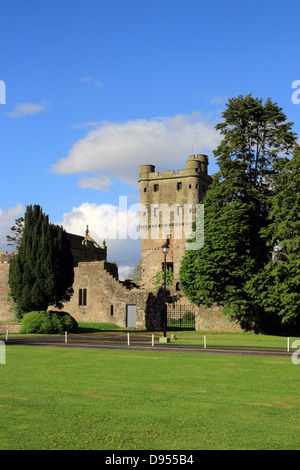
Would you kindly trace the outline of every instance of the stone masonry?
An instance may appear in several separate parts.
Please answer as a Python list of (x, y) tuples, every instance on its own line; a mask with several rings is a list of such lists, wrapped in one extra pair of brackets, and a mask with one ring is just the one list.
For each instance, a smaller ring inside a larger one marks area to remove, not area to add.
[(81, 262), (74, 269), (74, 282), (73, 287), (74, 293), (69, 303), (65, 304), (64, 309), (74, 317), (77, 321), (86, 322), (104, 322), (113, 323), (121, 327), (127, 327), (127, 306), (136, 305), (136, 328), (141, 329), (158, 329), (161, 325), (161, 317), (162, 309), (161, 305), (155, 296), (150, 292), (137, 289), (130, 290), (125, 287), (112, 276), (106, 269), (106, 262)]
[[(206, 155), (190, 155), (185, 170), (156, 172), (154, 165), (140, 165), (140, 212), (142, 280), (138, 289), (133, 283), (123, 283), (118, 281), (118, 270), (115, 264), (107, 262), (107, 250), (105, 240), (101, 246), (91, 238), (87, 227), (84, 236), (69, 234), (74, 261), (74, 273), (73, 294), (70, 301), (64, 304), (64, 310), (70, 313), (79, 322), (102, 322), (113, 323), (121, 327), (129, 326), (129, 317), (134, 310), (134, 327), (139, 329), (162, 330), (162, 297), (153, 284), (156, 273), (163, 270), (164, 259), (161, 247), (167, 240), (169, 247), (166, 263), (167, 268), (171, 268), (173, 272), (173, 286), (167, 287), (172, 295), (179, 294), (179, 303), (189, 303), (178, 290), (180, 265), (186, 245), (186, 241), (192, 231), (192, 224), (196, 214), (196, 206), (203, 198), (212, 179), (207, 173), (208, 159)], [(196, 312), (196, 330), (209, 331), (241, 331), (240, 327), (223, 316), (221, 307), (213, 306), (210, 310), (201, 305)], [(9, 264), (15, 253), (0, 252), (0, 322), (14, 321), (12, 302), (8, 300), (9, 288), (8, 282)], [(7, 325), (2, 326), (6, 329)]]
[(167, 269), (171, 268), (173, 272), (173, 287), (178, 288), (180, 263), (184, 253), (187, 238), (192, 234), (192, 224), (196, 216), (196, 206), (203, 198), (212, 179), (207, 173), (208, 159), (206, 155), (191, 155), (186, 163), (186, 169), (176, 171), (172, 170), (160, 173), (155, 171), (154, 165), (140, 165), (140, 215), (142, 280), (141, 287), (152, 288), (156, 273), (163, 270), (164, 259), (161, 247), (168, 238), (169, 250), (166, 262)]
[(8, 282), (9, 272), (9, 264), (11, 260), (15, 255), (15, 252), (10, 254), (5, 251), (1, 251), (0, 254), (0, 321), (11, 321), (15, 319), (14, 315), (13, 306), (13, 302), (7, 299), (10, 291)]

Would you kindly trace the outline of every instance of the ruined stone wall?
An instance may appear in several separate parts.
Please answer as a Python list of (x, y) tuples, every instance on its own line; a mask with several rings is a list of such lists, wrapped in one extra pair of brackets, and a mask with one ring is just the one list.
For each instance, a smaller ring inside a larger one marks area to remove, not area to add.
[(9, 264), (11, 260), (15, 255), (15, 253), (10, 254), (4, 251), (0, 252), (0, 321), (10, 321), (15, 319), (13, 310), (12, 309), (13, 302), (7, 299), (10, 290), (8, 282), (9, 272)]
[[(126, 305), (136, 305), (136, 327), (139, 329), (159, 329), (161, 326), (161, 317), (162, 309), (154, 294), (148, 291), (132, 290), (128, 290), (111, 275), (106, 271), (104, 262), (81, 262), (74, 269), (74, 282), (73, 287), (74, 293), (70, 301), (64, 305), (64, 310), (71, 314), (77, 321), (86, 322), (104, 322), (113, 323), (121, 327), (126, 327)], [(85, 289), (85, 299), (83, 301), (83, 293)]]
[(243, 331), (239, 324), (230, 321), (230, 319), (222, 313), (222, 306), (214, 305), (210, 308), (206, 308), (205, 306), (201, 305), (197, 310), (195, 317), (195, 327), (196, 331), (204, 331), (227, 332), (236, 332), (238, 333)]

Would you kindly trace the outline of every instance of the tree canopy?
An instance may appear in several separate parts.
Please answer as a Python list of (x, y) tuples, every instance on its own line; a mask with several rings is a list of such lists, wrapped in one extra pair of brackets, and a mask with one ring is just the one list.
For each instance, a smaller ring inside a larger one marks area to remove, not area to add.
[(23, 234), (18, 253), (14, 259), (10, 262), (9, 279), (9, 284), (11, 291), (11, 295), (16, 304), (18, 312), (18, 316), (21, 317), (27, 312), (34, 310), (46, 310), (50, 304), (60, 308), (63, 301), (69, 300), (72, 293), (72, 286), (74, 278), (73, 267), (73, 258), (70, 247), (70, 242), (66, 233), (62, 228), (49, 222), (48, 216), (44, 214), (38, 205), (28, 206), (25, 213)]
[[(295, 151), (293, 159), (288, 159), (284, 155), (290, 156), (295, 148), (296, 135), (281, 108), (269, 99), (263, 105), (262, 100), (249, 96), (230, 99), (223, 114), (224, 121), (216, 126), (224, 137), (214, 154), (220, 169), (202, 202), (205, 208), (204, 221), (204, 246), (200, 251), (187, 250), (181, 264), (180, 279), (181, 288), (187, 297), (194, 303), (210, 306), (215, 302), (223, 306), (226, 313), (239, 322), (246, 329), (264, 329), (267, 323), (275, 318), (289, 322), (292, 314), (284, 315), (283, 302), (294, 302), (300, 287), (299, 278), (299, 265), (293, 264), (295, 275), (287, 275), (287, 271), (291, 268), (286, 261), (295, 255), (283, 252), (300, 244), (296, 239), (296, 229), (299, 225), (298, 218), (299, 208), (294, 210), (289, 206), (292, 192), (299, 195), (297, 167), (299, 171), (299, 147)], [(274, 298), (274, 272), (277, 272), (277, 283), (281, 285), (281, 294)], [(285, 278), (289, 287), (280, 284), (280, 276)], [(294, 316), (299, 317), (300, 311), (293, 307)], [(279, 277), (279, 257), (283, 266)], [(276, 246), (280, 246), (279, 251), (274, 252)], [(273, 274), (266, 277), (267, 271)]]

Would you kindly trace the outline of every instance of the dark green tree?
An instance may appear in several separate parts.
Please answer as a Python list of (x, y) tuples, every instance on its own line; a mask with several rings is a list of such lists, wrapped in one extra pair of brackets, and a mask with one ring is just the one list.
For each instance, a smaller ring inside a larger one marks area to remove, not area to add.
[(38, 205), (26, 207), (23, 235), (17, 256), (10, 262), (9, 279), (9, 284), (11, 291), (11, 295), (17, 306), (18, 312), (18, 316), (21, 317), (27, 312), (34, 310), (47, 310), (48, 306), (52, 305), (59, 308), (62, 306), (62, 302), (69, 300), (72, 293), (72, 286), (74, 278), (73, 265), (73, 257), (70, 248), (70, 242), (66, 233), (61, 227), (50, 223), (48, 216), (44, 214)]
[(223, 122), (217, 124), (216, 128), (224, 137), (221, 143), (214, 153), (224, 178), (230, 177), (241, 182), (245, 188), (259, 188), (260, 192), (268, 192), (270, 184), (270, 178), (274, 171), (274, 164), (281, 158), (279, 155), (291, 153), (297, 136), (292, 130), (292, 123), (288, 122), (286, 116), (280, 107), (269, 98), (263, 104), (261, 99), (255, 98), (250, 94), (244, 97), (240, 95), (236, 98), (229, 99), (226, 109), (223, 113)]
[[(215, 177), (213, 182), (203, 202), (205, 208), (204, 217), (204, 246), (199, 250), (187, 250), (181, 264), (180, 275), (180, 286), (184, 293), (193, 303), (205, 305), (209, 307), (215, 302), (223, 306), (231, 317), (239, 321), (245, 329), (251, 329), (255, 321), (255, 312), (251, 309), (251, 300), (244, 289), (245, 282), (256, 272), (258, 261), (249, 255), (253, 215), (255, 211), (255, 205), (251, 205), (240, 197), (240, 186), (235, 182), (226, 180), (220, 181), (220, 175)], [(198, 231), (198, 227), (194, 223), (194, 230)]]
[(239, 322), (245, 329), (256, 328), (261, 324), (262, 308), (253, 298), (254, 293), (248, 286), (248, 282), (261, 271), (268, 262), (270, 249), (262, 231), (268, 227), (268, 218), (274, 193), (273, 181), (276, 176), (276, 165), (280, 164), (281, 159), (280, 154), (291, 152), (297, 136), (291, 131), (292, 123), (288, 123), (281, 109), (269, 99), (264, 104), (259, 100), (249, 96), (230, 99), (223, 114), (224, 121), (216, 126), (224, 137), (221, 143), (214, 153), (220, 168), (203, 202), (205, 207), (204, 222), (204, 247), (198, 251), (188, 250), (182, 262), (180, 276), (181, 289), (192, 302), (210, 306), (215, 301), (224, 307), (224, 312)]
[(263, 232), (270, 250), (269, 260), (262, 270), (248, 282), (247, 288), (249, 293), (255, 298), (257, 305), (263, 306), (265, 314), (261, 328), (268, 331), (283, 329), (299, 334), (300, 330), (300, 204), (300, 148), (296, 144), (292, 160), (284, 159), (276, 166), (277, 174), (273, 181), (275, 189), (269, 216), (269, 224)]

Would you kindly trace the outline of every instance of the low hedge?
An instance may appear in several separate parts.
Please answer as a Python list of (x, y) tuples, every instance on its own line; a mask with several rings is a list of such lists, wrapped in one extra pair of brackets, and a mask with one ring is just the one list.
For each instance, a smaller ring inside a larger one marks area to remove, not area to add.
[(48, 311), (33, 311), (24, 315), (21, 326), (20, 333), (43, 334), (61, 334), (67, 331), (75, 334), (78, 330), (78, 325), (76, 321), (70, 314), (66, 312)]

